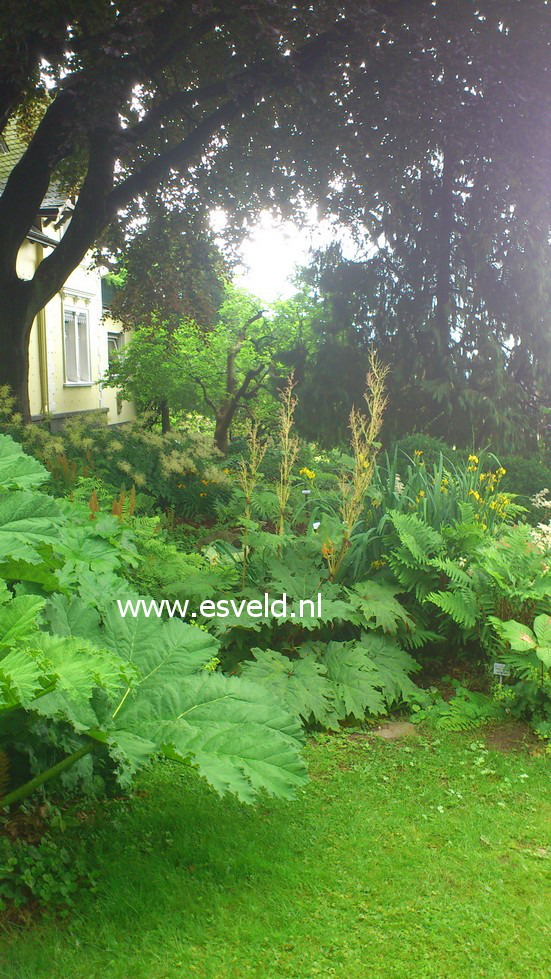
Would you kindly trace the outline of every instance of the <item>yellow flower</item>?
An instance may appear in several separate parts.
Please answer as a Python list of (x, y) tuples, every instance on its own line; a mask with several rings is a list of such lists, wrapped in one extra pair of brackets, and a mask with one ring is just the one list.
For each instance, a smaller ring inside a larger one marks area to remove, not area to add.
[(202, 492), (199, 494), (201, 498), (204, 498), (208, 495), (204, 492)]
[(374, 570), (378, 570), (382, 568), (387, 565), (385, 564), (387, 563), (384, 559), (380, 558), (382, 559), (375, 560), (371, 562), (371, 569)]
[(417, 457), (421, 457), (423, 454), (423, 450), (416, 449), (414, 452), (414, 456)]
[(468, 458), (468, 462), (478, 464), (479, 460), (477, 456), (476, 455), (470, 454)]
[(315, 477), (315, 472), (311, 470), (307, 467), (302, 467), (299, 472), (299, 475), (304, 477), (309, 480), (313, 480)]
[(208, 481), (206, 479), (202, 479), (201, 481), (203, 485), (208, 486)]

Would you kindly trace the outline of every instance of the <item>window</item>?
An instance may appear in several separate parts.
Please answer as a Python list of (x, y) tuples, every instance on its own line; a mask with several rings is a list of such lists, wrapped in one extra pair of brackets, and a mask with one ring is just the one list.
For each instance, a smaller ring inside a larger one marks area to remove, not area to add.
[(89, 329), (88, 310), (80, 308), (64, 306), (64, 338), (65, 360), (65, 380), (67, 384), (91, 384), (90, 360)]
[[(122, 351), (123, 341), (122, 333), (108, 333), (108, 358), (109, 368), (114, 365), (118, 355)], [(116, 406), (118, 415), (122, 413), (123, 407), (122, 397), (117, 390), (116, 399)]]
[(109, 367), (113, 366), (116, 360), (118, 354), (122, 349), (122, 335), (118, 333), (108, 333), (108, 359)]

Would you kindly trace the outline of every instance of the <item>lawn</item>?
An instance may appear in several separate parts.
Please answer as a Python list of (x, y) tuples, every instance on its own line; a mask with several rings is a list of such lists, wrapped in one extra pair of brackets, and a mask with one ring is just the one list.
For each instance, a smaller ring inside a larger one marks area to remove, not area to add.
[(374, 737), (324, 736), (307, 747), (311, 781), (295, 804), (267, 801), (253, 809), (220, 799), (199, 780), (164, 762), (141, 778), (136, 794), (128, 801), (106, 804), (94, 827), (86, 825), (89, 861), (98, 879), (95, 893), (82, 893), (67, 918), (46, 917), (28, 927), (5, 926), (0, 953), (1, 979), (161, 979), (165, 977), (260, 977), (266, 979), (310, 979), (315, 976), (358, 977), (548, 977), (551, 973), (551, 799), (548, 757), (486, 750), (482, 733), (385, 741)]

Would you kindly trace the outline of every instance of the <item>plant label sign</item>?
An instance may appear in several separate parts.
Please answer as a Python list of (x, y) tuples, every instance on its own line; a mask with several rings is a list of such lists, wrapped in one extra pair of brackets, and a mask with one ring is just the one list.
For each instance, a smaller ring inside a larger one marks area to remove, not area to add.
[(493, 674), (501, 678), (510, 676), (510, 668), (505, 664), (497, 662), (494, 662), (493, 667)]

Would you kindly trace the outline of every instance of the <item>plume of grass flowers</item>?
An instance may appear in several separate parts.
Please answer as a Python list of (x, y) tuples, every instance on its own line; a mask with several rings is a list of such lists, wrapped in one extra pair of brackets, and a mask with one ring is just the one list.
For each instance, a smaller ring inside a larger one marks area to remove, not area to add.
[(243, 491), (245, 500), (243, 542), (243, 554), (241, 584), (243, 589), (245, 587), (247, 566), (249, 529), (251, 517), (251, 507), (252, 495), (260, 477), (260, 469), (268, 444), (260, 439), (258, 423), (253, 422), (248, 432), (247, 441), (249, 452), (248, 460), (241, 458), (237, 472), (238, 480)]
[(280, 394), (279, 423), (279, 436), (281, 451), (281, 458), (279, 472), (279, 478), (276, 489), (279, 506), (279, 522), (278, 531), (280, 537), (284, 534), (285, 518), (291, 490), (291, 478), (292, 470), (297, 458), (299, 449), (299, 441), (297, 436), (293, 433), (294, 415), (298, 399), (293, 395), (294, 385), (293, 373), (291, 374), (286, 386)]
[(349, 424), (351, 435), (351, 445), (354, 461), (351, 469), (343, 472), (340, 479), (341, 501), (340, 511), (342, 526), (340, 543), (335, 546), (332, 541), (323, 541), (322, 553), (327, 563), (331, 581), (335, 579), (346, 553), (355, 526), (362, 513), (366, 495), (372, 480), (377, 454), (380, 448), (378, 437), (381, 430), (387, 399), (385, 393), (388, 369), (373, 352), (370, 357), (370, 367), (367, 377), (367, 389), (364, 396), (367, 407), (367, 414), (354, 406), (351, 411)]

